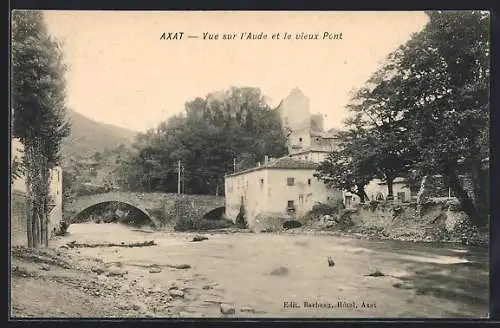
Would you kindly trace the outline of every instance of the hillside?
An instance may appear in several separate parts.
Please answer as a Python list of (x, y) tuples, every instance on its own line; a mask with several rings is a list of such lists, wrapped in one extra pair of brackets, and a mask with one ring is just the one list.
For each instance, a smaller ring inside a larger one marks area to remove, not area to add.
[(114, 149), (122, 144), (126, 146), (130, 145), (137, 132), (118, 127), (108, 124), (97, 122), (87, 117), (72, 110), (67, 112), (68, 118), (71, 123), (71, 133), (69, 137), (64, 140), (62, 150), (64, 162), (68, 162), (70, 158), (85, 158), (91, 156), (96, 152), (102, 152), (108, 149)]

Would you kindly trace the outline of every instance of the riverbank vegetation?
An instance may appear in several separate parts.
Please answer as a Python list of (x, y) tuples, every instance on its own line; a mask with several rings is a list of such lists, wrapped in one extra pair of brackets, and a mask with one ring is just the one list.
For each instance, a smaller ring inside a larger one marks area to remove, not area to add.
[[(338, 134), (339, 150), (331, 153), (328, 159), (318, 169), (317, 176), (335, 187), (358, 194), (363, 201), (365, 197), (364, 187), (375, 177), (387, 183), (389, 199), (393, 199), (393, 182), (398, 177), (406, 177), (408, 181), (420, 181), (425, 175), (440, 175), (459, 201), (461, 210), (466, 212), (472, 226), (486, 226), (488, 221), (489, 211), (487, 190), (489, 182), (484, 176), (483, 160), (489, 158), (489, 113), (490, 17), (488, 13), (477, 11), (465, 11), (449, 12), (433, 11), (427, 13), (429, 21), (422, 31), (413, 35), (411, 39), (389, 55), (383, 64), (360, 89), (355, 92), (348, 107), (350, 115), (345, 122), (346, 130)], [(466, 189), (460, 178), (463, 174), (471, 181), (471, 187)]]
[[(160, 123), (158, 127), (138, 136), (132, 149), (122, 162), (121, 171), (121, 187), (125, 190), (151, 192), (151, 191), (176, 192), (180, 186), (182, 193), (224, 195), (224, 175), (253, 166), (266, 155), (279, 157), (286, 154), (285, 140), (278, 112), (267, 105), (264, 97), (259, 88), (241, 87), (233, 87), (228, 90), (211, 93), (203, 97), (199, 97), (187, 102), (183, 112)], [(181, 172), (181, 184), (177, 185), (179, 168)]]
[(59, 165), (61, 160), (60, 150), (63, 139), (69, 135), (70, 127), (66, 120), (65, 93), (66, 82), (64, 76), (66, 69), (63, 59), (63, 55), (58, 41), (51, 37), (44, 22), (42, 13), (34, 11), (14, 11), (12, 17), (12, 136), (19, 139), (23, 146), (22, 158), (14, 160), (12, 175), (17, 176), (22, 172), (25, 177), (26, 183), (27, 215), (27, 238), (29, 247), (48, 246), (49, 233), (48, 226), (52, 200), (50, 194), (51, 169)]

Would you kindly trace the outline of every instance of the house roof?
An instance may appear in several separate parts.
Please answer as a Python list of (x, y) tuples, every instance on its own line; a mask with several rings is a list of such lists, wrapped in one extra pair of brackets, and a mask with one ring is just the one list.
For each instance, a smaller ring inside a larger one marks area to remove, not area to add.
[(324, 147), (310, 147), (308, 148), (302, 149), (300, 150), (289, 154), (288, 157), (290, 157), (304, 154), (311, 153), (330, 153), (331, 151), (332, 150), (328, 150)]
[(317, 164), (311, 161), (295, 159), (287, 156), (279, 158), (275, 159), (272, 159), (266, 164), (258, 166), (248, 169), (230, 174), (226, 175), (226, 177), (230, 177), (244, 174), (260, 170), (269, 169), (308, 169), (313, 170), (317, 168)]
[(274, 160), (269, 163), (268, 163), (266, 167), (288, 169), (286, 168), (297, 169), (303, 168), (306, 169), (313, 169), (317, 168), (315, 163), (311, 161), (301, 160), (295, 158), (289, 157), (283, 157), (278, 159)]
[(324, 132), (315, 131), (311, 131), (310, 135), (314, 137), (320, 137), (326, 139), (328, 139), (335, 138), (338, 132), (338, 131), (331, 129), (331, 130)]

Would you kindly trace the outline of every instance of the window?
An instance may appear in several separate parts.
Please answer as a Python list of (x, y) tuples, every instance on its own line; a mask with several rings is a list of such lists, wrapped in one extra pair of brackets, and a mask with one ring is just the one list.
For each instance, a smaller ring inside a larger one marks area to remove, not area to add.
[(299, 138), (299, 142), (302, 142), (302, 138)]
[(311, 179), (308, 179), (308, 185), (311, 185)]
[(264, 179), (260, 179), (260, 183), (263, 184), (264, 183)]
[(293, 200), (289, 200), (287, 203), (287, 212), (295, 212), (295, 207), (294, 202)]
[(294, 178), (292, 177), (288, 177), (287, 180), (287, 185), (290, 186), (294, 186)]
[(345, 206), (346, 208), (350, 208), (351, 207), (352, 197), (353, 196), (345, 196)]

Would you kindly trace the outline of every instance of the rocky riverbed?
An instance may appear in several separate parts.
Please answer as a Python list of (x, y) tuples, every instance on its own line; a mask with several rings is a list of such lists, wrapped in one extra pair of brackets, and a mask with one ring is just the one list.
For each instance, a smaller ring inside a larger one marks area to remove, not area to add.
[[(17, 317), (259, 317), (484, 317), (488, 310), (488, 249), (455, 246), (360, 239), (312, 234), (204, 233), (201, 239), (194, 233), (143, 232), (114, 224), (76, 224), (71, 226), (68, 235), (52, 241), (49, 250), (31, 250), (16, 248), (12, 251), (11, 315)], [(358, 306), (351, 308), (337, 305), (344, 302)], [(294, 301), (300, 307), (290, 306)]]

